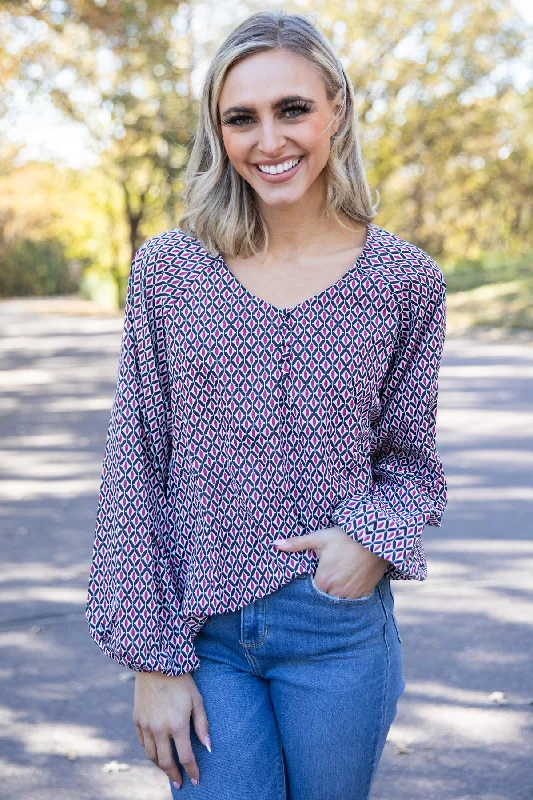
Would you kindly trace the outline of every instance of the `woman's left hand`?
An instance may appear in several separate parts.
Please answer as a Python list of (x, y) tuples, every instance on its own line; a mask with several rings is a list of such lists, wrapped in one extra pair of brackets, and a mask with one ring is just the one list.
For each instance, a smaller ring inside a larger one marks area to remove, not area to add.
[(292, 552), (312, 549), (316, 551), (319, 561), (314, 580), (318, 588), (327, 593), (348, 599), (354, 599), (371, 594), (377, 584), (385, 572), (390, 563), (351, 538), (341, 526), (320, 530), (309, 534), (280, 540), (276, 540), (272, 543), (285, 552)]

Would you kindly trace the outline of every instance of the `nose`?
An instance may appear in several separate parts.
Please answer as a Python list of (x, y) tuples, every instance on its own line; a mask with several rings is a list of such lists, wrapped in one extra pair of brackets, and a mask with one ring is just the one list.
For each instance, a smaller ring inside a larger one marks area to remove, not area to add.
[(258, 149), (266, 156), (270, 158), (275, 158), (285, 145), (286, 139), (282, 131), (273, 120), (267, 120), (261, 126), (260, 139), (258, 143)]

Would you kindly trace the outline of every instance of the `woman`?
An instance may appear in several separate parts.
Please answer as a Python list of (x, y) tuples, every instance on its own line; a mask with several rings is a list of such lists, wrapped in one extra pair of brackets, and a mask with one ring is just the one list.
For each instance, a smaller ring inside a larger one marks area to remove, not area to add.
[(234, 30), (215, 55), (205, 79), (198, 132), (190, 160), (181, 227), (150, 238), (136, 253), (129, 282), (117, 387), (106, 444), (87, 609), (90, 633), (106, 655), (137, 672), (133, 719), (146, 756), (169, 776), (172, 795), (229, 800), (364, 800), (368, 795), (404, 683), (390, 579), (425, 580), (426, 566), (420, 533), (425, 524), (439, 526), (446, 503), (446, 483), (435, 442), (439, 366), (445, 334), (445, 279), (438, 265), (421, 249), (376, 225), (358, 141), (353, 89), (329, 43), (307, 18), (281, 12), (255, 14)]

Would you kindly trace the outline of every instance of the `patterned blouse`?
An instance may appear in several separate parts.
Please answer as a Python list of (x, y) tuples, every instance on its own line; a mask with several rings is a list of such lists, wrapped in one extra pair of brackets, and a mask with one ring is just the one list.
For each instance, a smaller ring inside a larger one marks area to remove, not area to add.
[(364, 249), (352, 268), (330, 287), (291, 308), (281, 309), (247, 291), (220, 257), (209, 254), (199, 241), (176, 228), (151, 237), (136, 252), (129, 278), (117, 382), (105, 447), (86, 611), (90, 635), (106, 655), (132, 670), (177, 676), (199, 667), (193, 640), (209, 615), (234, 611), (278, 589), (299, 574), (315, 571), (319, 560), (316, 551), (282, 552), (271, 541), (337, 526), (362, 545), (390, 562), (386, 572), (391, 579), (424, 580), (428, 574), (421, 536), (424, 525), (439, 526), (447, 501), (447, 485), (436, 444), (438, 377), (446, 329), (446, 281), (441, 269), (424, 250), (371, 223)]

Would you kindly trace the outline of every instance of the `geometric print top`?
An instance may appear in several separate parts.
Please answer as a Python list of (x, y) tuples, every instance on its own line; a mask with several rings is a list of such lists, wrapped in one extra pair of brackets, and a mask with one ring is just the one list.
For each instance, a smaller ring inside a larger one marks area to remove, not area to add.
[(446, 482), (436, 444), (438, 376), (446, 329), (446, 280), (437, 263), (420, 248), (371, 223), (364, 249), (354, 265), (335, 284), (292, 308), (281, 309), (253, 295), (233, 275), (223, 260), (178, 228), (151, 237), (135, 253), (129, 278), (116, 386), (105, 446), (86, 609), (90, 635), (107, 656), (132, 670), (179, 675), (199, 667), (193, 640), (208, 616), (238, 609), (274, 591), (298, 575), (316, 571), (318, 556), (314, 550), (290, 553), (272, 548), (272, 541), (339, 525), (359, 543), (390, 562), (386, 572), (391, 579), (424, 580), (428, 574), (421, 536), (424, 525), (440, 527), (447, 500)]

